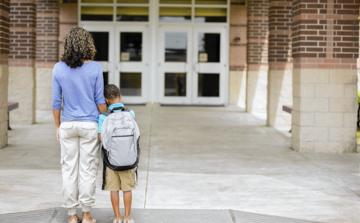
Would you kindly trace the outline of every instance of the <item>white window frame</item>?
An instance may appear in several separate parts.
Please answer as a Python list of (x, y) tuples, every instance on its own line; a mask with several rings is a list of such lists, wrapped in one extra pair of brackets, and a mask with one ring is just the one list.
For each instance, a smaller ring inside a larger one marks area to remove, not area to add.
[[(225, 39), (229, 40), (230, 0), (227, 0), (227, 5), (195, 5), (195, 0), (191, 0), (191, 5), (177, 4), (160, 4), (160, 0), (149, 0), (149, 4), (128, 4), (116, 3), (116, 0), (113, 0), (113, 3), (102, 4), (96, 3), (82, 3), (78, 0), (78, 22), (80, 26), (87, 27), (112, 27), (113, 31), (109, 41), (113, 41), (112, 45), (114, 46), (115, 42), (115, 31), (117, 26), (148, 25), (148, 58), (148, 66), (149, 70), (146, 78), (146, 82), (142, 83), (142, 87), (146, 87), (146, 91), (145, 93), (147, 102), (160, 102), (159, 89), (161, 85), (159, 74), (160, 71), (158, 65), (159, 57), (158, 59), (159, 53), (156, 51), (159, 49), (159, 45), (158, 41), (160, 37), (159, 30), (160, 26), (167, 26), (180, 27), (184, 25), (188, 25), (195, 29), (197, 27), (208, 27), (221, 26), (226, 28)], [(159, 12), (160, 6), (180, 7), (189, 6), (192, 8), (191, 21), (187, 23), (159, 22)], [(142, 22), (133, 21), (128, 22), (122, 21), (116, 21), (116, 6), (130, 6), (149, 7), (149, 16), (148, 21)], [(113, 21), (81, 21), (81, 6), (113, 6)], [(194, 21), (196, 7), (203, 8), (226, 8), (227, 12), (227, 16), (226, 23), (199, 23)], [(222, 87), (224, 92), (223, 97), (223, 104), (228, 105), (229, 91), (229, 47), (230, 41), (221, 46), (226, 48), (224, 58), (225, 63), (224, 65), (225, 69), (224, 82)], [(116, 74), (115, 73), (116, 68), (115, 55), (115, 47), (111, 47), (109, 50), (109, 83), (115, 83)]]

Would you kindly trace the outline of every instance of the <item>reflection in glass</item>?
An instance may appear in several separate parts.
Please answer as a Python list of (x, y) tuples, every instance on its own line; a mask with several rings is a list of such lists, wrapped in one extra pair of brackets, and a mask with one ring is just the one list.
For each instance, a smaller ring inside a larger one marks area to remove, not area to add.
[(119, 21), (148, 21), (149, 13), (149, 8), (147, 7), (118, 7), (116, 11), (117, 11), (116, 20)]
[(186, 96), (186, 73), (165, 73), (165, 96)]
[(208, 5), (227, 5), (227, 0), (195, 0), (195, 4)]
[(97, 53), (96, 51), (95, 60), (98, 61), (108, 61), (109, 49), (109, 33), (107, 32), (90, 32), (92, 35), (96, 49)]
[(165, 61), (168, 62), (186, 62), (187, 60), (187, 33), (179, 32), (166, 32), (165, 35)]
[(184, 4), (191, 5), (192, 3), (192, 1), (190, 0), (160, 0), (160, 4)]
[(113, 8), (111, 7), (103, 7), (95, 6), (97, 7), (89, 6), (85, 6), (81, 7), (81, 20), (84, 21), (112, 21), (113, 19)]
[(81, 0), (82, 3), (103, 3), (101, 4), (106, 3), (113, 3), (113, 0)]
[(213, 62), (220, 62), (220, 34), (218, 33), (199, 33), (198, 38), (198, 60), (200, 63)]
[(225, 23), (227, 20), (227, 12), (226, 8), (196, 8), (195, 11), (195, 21), (199, 23), (212, 23), (210, 22), (217, 23)]
[(219, 88), (220, 84), (219, 79), (219, 74), (203, 73), (199, 73), (198, 76), (198, 96), (201, 97), (219, 97)]
[(117, 0), (117, 3), (124, 3), (139, 4), (145, 4), (149, 3), (149, 0)]
[(120, 35), (120, 59), (122, 62), (131, 61), (141, 61), (142, 59), (142, 33), (140, 32), (122, 32)]
[(108, 84), (109, 84), (109, 77), (108, 72), (103, 72), (103, 76), (104, 86)]
[(178, 22), (176, 23), (185, 22), (189, 22), (191, 19), (191, 8), (187, 8), (171, 7), (160, 7), (159, 16), (159, 21), (162, 22)]
[(142, 86), (141, 79), (141, 73), (133, 72), (121, 72), (120, 75), (120, 88), (122, 95), (127, 96), (141, 96), (141, 84)]

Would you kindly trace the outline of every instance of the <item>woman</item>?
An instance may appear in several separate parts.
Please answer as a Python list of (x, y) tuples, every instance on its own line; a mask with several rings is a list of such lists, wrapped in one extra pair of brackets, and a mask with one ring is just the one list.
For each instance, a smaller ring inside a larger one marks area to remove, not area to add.
[(76, 208), (81, 206), (83, 214), (82, 223), (96, 223), (90, 212), (95, 203), (95, 187), (97, 170), (99, 162), (98, 152), (99, 150), (99, 143), (97, 135), (97, 118), (100, 112), (104, 112), (106, 109), (105, 100), (103, 94), (103, 85), (102, 66), (93, 60), (96, 52), (93, 40), (90, 33), (82, 28), (76, 27), (69, 32), (65, 38), (64, 51), (61, 61), (56, 64), (53, 69), (52, 92), (53, 99), (52, 103), (54, 120), (57, 131), (56, 136), (61, 146), (61, 161), (63, 184), (64, 207), (68, 209), (68, 223), (75, 223), (81, 220), (76, 213)]

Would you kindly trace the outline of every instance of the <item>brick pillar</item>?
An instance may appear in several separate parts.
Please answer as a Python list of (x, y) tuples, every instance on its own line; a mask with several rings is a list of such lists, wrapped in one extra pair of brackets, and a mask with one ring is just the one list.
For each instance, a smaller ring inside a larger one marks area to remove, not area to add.
[(245, 109), (246, 105), (246, 69), (247, 40), (247, 36), (246, 32), (247, 28), (247, 10), (245, 0), (232, 0), (230, 7), (230, 76), (229, 80), (230, 86), (230, 105), (234, 105), (239, 107)]
[(8, 66), (9, 44), (9, 0), (0, 0), (0, 31), (1, 35), (0, 42), (0, 148), (6, 146), (7, 142), (7, 123), (8, 117), (7, 113), (8, 93)]
[(268, 45), (269, 23), (268, 19), (269, 7), (269, 0), (252, 0), (248, 2), (248, 27), (247, 38), (248, 38), (247, 57), (247, 111), (254, 114), (259, 117), (266, 119), (267, 95), (268, 71)]
[(277, 128), (290, 130), (291, 124), (291, 115), (288, 114), (282, 111), (282, 105), (292, 105), (292, 66), (291, 43), (291, 34), (292, 10), (291, 1), (285, 0), (270, 0), (269, 19), (269, 56), (268, 99), (268, 125), (273, 126)]
[(25, 123), (29, 124), (35, 122), (35, 71), (34, 67), (35, 63), (35, 11), (35, 0), (10, 0), (10, 44), (9, 67), (9, 100), (19, 102), (19, 109), (15, 110), (11, 115), (11, 121), (24, 124)]
[(70, 30), (73, 27), (78, 25), (78, 7), (77, 0), (68, 0), (68, 1), (61, 3), (60, 2), (59, 11), (59, 29), (58, 44), (59, 48), (58, 53), (59, 51), (59, 56), (60, 58), (63, 53), (64, 47), (63, 39), (64, 41), (65, 36)]
[(51, 110), (51, 88), (52, 68), (54, 64), (58, 61), (58, 47), (59, 25), (59, 0), (36, 0), (36, 107), (38, 116), (42, 117), (42, 111), (47, 111)]
[(353, 152), (356, 147), (356, 120), (357, 108), (356, 93), (357, 89), (356, 62), (358, 55), (359, 25), (357, 20), (359, 13), (359, 0), (328, 0), (325, 5), (323, 0), (312, 1), (298, 0), (293, 0), (293, 56), (294, 60), (293, 85), (292, 142), (293, 148), (298, 151), (304, 151), (332, 153)]

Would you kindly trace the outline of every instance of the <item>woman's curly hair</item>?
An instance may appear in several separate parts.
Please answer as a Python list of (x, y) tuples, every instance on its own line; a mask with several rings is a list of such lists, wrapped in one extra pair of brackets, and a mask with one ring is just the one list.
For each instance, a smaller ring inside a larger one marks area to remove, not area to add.
[(96, 47), (95, 49), (94, 41), (90, 33), (86, 30), (80, 27), (73, 27), (70, 31), (66, 36), (64, 42), (64, 52), (61, 59), (65, 63), (72, 68), (79, 67), (83, 65), (84, 60), (93, 60), (95, 56), (96, 52)]

